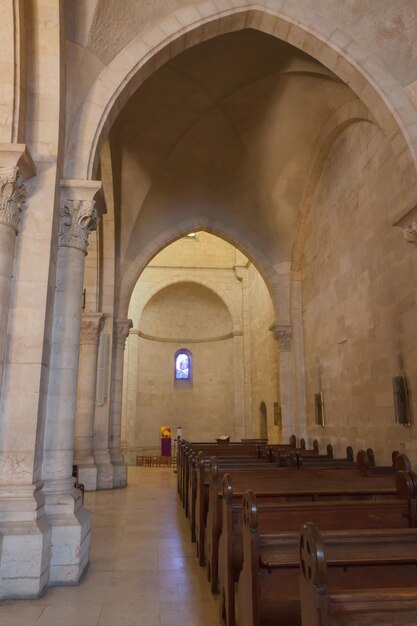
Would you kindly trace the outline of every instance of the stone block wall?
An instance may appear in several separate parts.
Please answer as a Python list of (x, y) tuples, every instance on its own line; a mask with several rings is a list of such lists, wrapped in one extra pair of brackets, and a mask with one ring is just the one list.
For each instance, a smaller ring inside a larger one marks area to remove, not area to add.
[[(417, 380), (417, 354), (416, 251), (415, 246), (405, 243), (400, 229), (393, 228), (389, 217), (401, 195), (401, 182), (391, 150), (380, 130), (368, 123), (357, 123), (346, 129), (334, 145), (317, 188), (305, 251), (302, 287), (307, 391), (307, 416), (310, 437), (317, 436), (324, 442), (334, 441), (340, 454), (348, 443), (356, 448), (373, 446), (378, 462), (387, 462), (393, 448), (408, 452), (416, 464), (415, 429), (395, 424), (392, 378), (402, 372), (406, 373), (411, 394), (412, 410), (416, 416)], [(321, 390), (324, 394), (326, 421), (324, 429), (314, 425), (314, 394)]]

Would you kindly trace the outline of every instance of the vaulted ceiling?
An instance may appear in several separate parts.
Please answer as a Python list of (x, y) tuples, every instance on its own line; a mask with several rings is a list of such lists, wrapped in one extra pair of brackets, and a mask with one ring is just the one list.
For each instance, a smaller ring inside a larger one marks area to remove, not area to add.
[(113, 167), (119, 255), (129, 263), (149, 241), (158, 238), (162, 232), (173, 232), (194, 218), (197, 224), (214, 223), (234, 243), (248, 242), (253, 248), (261, 250), (273, 265), (291, 259), (298, 211), (322, 130), (331, 115), (347, 102), (356, 98), (351, 90), (319, 63), (287, 44), (254, 30), (244, 30), (212, 39), (180, 54), (153, 74), (134, 95), (119, 115), (110, 136)]

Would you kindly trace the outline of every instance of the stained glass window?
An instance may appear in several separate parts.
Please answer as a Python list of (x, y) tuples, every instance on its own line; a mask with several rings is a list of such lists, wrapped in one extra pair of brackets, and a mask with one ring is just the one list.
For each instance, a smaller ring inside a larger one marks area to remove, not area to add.
[(176, 353), (175, 358), (175, 380), (190, 380), (191, 374), (191, 356), (189, 352), (184, 350), (181, 350)]

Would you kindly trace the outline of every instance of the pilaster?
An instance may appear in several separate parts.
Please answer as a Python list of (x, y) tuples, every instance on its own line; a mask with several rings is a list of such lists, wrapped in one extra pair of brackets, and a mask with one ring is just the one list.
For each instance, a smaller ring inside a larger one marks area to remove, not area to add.
[(286, 442), (294, 430), (294, 412), (293, 397), (292, 362), (292, 328), (290, 324), (286, 324), (274, 323), (269, 327), (278, 345), (279, 359), (280, 398), (282, 414), (282, 430), (281, 441)]
[(93, 313), (87, 312), (82, 314), (81, 326), (80, 349), (77, 396), (77, 407), (75, 423), (74, 456), (74, 463), (79, 466), (79, 480), (85, 487), (86, 491), (91, 491), (97, 489), (97, 469), (94, 459), (93, 445), (95, 400), (97, 377), (97, 361), (99, 336), (103, 325), (104, 317), (102, 313)]
[(127, 470), (121, 450), (121, 424), (123, 381), (124, 353), (126, 340), (133, 325), (132, 319), (118, 319), (114, 321), (113, 340), (113, 352), (110, 415), (110, 435), (109, 440), (110, 456), (114, 471), (114, 487), (124, 487), (127, 483)]

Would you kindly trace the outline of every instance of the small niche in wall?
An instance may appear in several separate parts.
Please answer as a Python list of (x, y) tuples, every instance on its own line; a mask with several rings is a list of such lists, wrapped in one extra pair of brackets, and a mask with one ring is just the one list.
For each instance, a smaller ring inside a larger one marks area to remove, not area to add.
[(282, 428), (282, 414), (281, 407), (278, 402), (274, 402), (274, 426), (279, 427), (277, 428)]
[(393, 378), (394, 407), (395, 409), (395, 421), (400, 424), (407, 426), (411, 426), (411, 417), (408, 386), (406, 375), (402, 374)]
[(259, 412), (260, 410), (260, 419), (259, 434), (261, 439), (268, 439), (268, 435), (267, 414), (267, 408), (265, 402), (262, 401), (260, 405)]
[(315, 394), (314, 398), (315, 410), (315, 424), (324, 427), (325, 423), (324, 404), (324, 399), (322, 390), (320, 392)]

